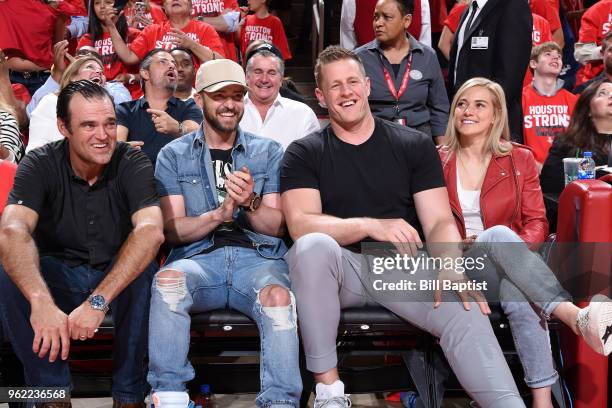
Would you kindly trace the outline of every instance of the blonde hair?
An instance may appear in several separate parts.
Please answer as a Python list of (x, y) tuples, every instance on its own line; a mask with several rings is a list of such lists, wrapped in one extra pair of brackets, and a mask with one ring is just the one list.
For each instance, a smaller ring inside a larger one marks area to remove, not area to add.
[(510, 140), (510, 132), (508, 122), (508, 116), (504, 92), (500, 85), (495, 82), (485, 78), (480, 77), (476, 77), (465, 82), (459, 89), (453, 99), (450, 109), (449, 119), (445, 135), (446, 144), (444, 148), (449, 151), (456, 152), (460, 146), (460, 135), (455, 126), (455, 113), (458, 101), (462, 98), (466, 91), (475, 87), (481, 87), (487, 89), (490, 93), (493, 104), (494, 112), (494, 122), (490, 130), (487, 149), (491, 153), (498, 156), (502, 156), (510, 154), (512, 147)]
[(101, 61), (97, 57), (93, 56), (83, 56), (78, 58), (70, 64), (62, 76), (60, 83), (60, 91), (66, 87), (69, 83), (73, 82), (74, 78), (78, 73), (81, 67), (90, 61), (97, 62), (103, 71), (103, 65)]

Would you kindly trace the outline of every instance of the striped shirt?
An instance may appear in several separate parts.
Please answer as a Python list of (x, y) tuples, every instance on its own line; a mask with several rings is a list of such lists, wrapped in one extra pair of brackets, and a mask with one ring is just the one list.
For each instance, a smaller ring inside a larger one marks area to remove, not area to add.
[(16, 162), (19, 162), (23, 156), (25, 148), (20, 136), (19, 127), (17, 121), (11, 113), (0, 110), (0, 145), (12, 152), (15, 158)]

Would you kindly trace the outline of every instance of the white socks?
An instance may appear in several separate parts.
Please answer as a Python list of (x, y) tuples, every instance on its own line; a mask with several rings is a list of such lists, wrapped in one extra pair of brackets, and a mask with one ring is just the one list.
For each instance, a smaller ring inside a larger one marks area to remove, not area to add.
[(335, 382), (329, 385), (326, 385), (322, 383), (317, 383), (316, 388), (316, 399), (327, 399), (335, 397), (344, 397), (344, 385), (342, 381), (336, 380)]
[(153, 403), (155, 408), (187, 408), (189, 404), (189, 396), (187, 392), (165, 391), (160, 391), (153, 394), (151, 399)]

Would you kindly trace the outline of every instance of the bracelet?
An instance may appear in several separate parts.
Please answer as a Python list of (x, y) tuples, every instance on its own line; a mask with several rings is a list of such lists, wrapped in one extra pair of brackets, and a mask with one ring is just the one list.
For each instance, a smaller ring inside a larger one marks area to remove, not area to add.
[(179, 122), (178, 128), (178, 132), (179, 136), (182, 136), (184, 133), (184, 127), (183, 122)]

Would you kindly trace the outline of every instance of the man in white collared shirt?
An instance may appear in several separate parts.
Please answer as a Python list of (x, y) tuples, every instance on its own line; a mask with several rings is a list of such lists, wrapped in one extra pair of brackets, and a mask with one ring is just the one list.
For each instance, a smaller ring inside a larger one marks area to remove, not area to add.
[(317, 117), (311, 108), (303, 103), (283, 97), (279, 93), (282, 83), (284, 71), (284, 62), (272, 51), (265, 49), (259, 51), (248, 60), (246, 67), (246, 80), (249, 90), (244, 99), (244, 115), (240, 123), (241, 128), (246, 131), (278, 141), (286, 149), (293, 141), (320, 130), (320, 126)]

